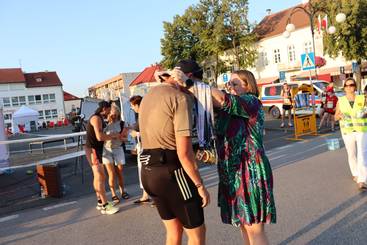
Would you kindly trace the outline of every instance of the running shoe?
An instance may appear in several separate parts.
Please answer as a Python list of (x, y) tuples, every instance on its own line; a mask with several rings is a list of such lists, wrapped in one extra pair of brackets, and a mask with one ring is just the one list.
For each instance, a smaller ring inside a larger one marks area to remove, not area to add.
[(97, 210), (101, 210), (103, 207), (102, 202), (99, 202), (98, 200), (96, 208)]
[(108, 215), (117, 213), (119, 210), (119, 208), (118, 207), (114, 207), (113, 204), (109, 203), (108, 204), (103, 207), (102, 206), (101, 213), (104, 214), (108, 214)]
[(281, 123), (280, 127), (283, 128), (284, 128), (284, 123)]
[(288, 123), (289, 128), (290, 127), (293, 127), (293, 124), (292, 123)]

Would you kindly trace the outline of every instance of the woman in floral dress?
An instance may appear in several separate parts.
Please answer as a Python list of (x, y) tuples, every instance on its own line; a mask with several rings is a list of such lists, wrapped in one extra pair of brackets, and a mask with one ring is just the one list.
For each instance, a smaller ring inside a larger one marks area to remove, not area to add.
[(214, 106), (220, 109), (216, 123), (219, 180), (218, 201), (221, 211), (222, 222), (241, 228), (242, 233), (245, 244), (269, 244), (264, 231), (264, 223), (276, 223), (276, 212), (273, 194), (273, 179), (271, 167), (264, 150), (263, 141), (264, 115), (261, 102), (258, 98), (258, 90), (255, 79), (252, 73), (245, 70), (241, 70), (233, 73), (229, 82), (229, 89), (231, 94), (227, 94), (217, 89), (212, 88), (212, 93)]

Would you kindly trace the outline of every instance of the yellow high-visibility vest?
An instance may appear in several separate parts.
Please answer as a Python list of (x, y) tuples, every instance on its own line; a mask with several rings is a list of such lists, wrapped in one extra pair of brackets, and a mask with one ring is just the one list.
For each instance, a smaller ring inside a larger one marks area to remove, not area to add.
[(364, 95), (356, 95), (354, 103), (352, 108), (346, 96), (339, 98), (339, 106), (340, 110), (343, 115), (343, 119), (341, 120), (340, 121), (340, 127), (343, 134), (347, 134), (353, 132), (353, 131), (358, 132), (367, 132), (367, 117), (365, 117), (365, 99)]

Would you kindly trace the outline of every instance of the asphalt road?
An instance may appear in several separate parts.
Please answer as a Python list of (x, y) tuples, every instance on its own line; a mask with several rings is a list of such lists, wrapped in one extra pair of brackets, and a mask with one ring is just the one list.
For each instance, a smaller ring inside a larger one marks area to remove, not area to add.
[[(290, 137), (281, 130), (270, 130), (266, 133), (270, 142), (266, 143), (267, 153), (274, 171), (275, 187), (275, 197), (277, 209), (277, 224), (267, 225), (266, 229), (271, 244), (366, 244), (367, 238), (367, 193), (361, 193), (351, 179), (348, 167), (345, 149), (333, 151), (328, 151), (325, 139), (330, 137), (337, 138), (341, 136), (337, 133), (315, 137), (307, 137), (307, 140), (293, 142), (285, 144), (279, 144), (279, 136)], [(132, 182), (127, 188), (133, 198), (120, 204), (120, 212), (111, 216), (101, 215), (95, 208), (95, 198), (93, 194), (63, 199), (59, 201), (27, 210), (9, 213), (0, 217), (0, 244), (151, 244), (164, 244), (164, 229), (155, 209), (148, 206), (136, 206), (132, 202), (138, 198), (140, 192), (136, 183)], [(201, 171), (204, 180), (209, 189), (212, 199), (210, 206), (205, 209), (205, 213), (207, 228), (207, 244), (241, 244), (241, 237), (237, 228), (222, 224), (219, 217), (219, 210), (216, 203), (217, 181), (216, 166), (204, 166)], [(272, 140), (277, 143), (277, 147), (271, 147)]]

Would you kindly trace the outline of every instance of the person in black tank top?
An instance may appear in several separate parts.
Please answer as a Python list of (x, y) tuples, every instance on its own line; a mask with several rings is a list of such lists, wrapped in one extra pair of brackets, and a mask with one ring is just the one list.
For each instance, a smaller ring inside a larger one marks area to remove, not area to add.
[(282, 110), (283, 109), (281, 117), (282, 121), (281, 126), (282, 129), (284, 127), (284, 123), (285, 115), (286, 111), (288, 111), (288, 126), (291, 127), (293, 126), (291, 122), (291, 118), (292, 100), (292, 96), (291, 89), (287, 83), (284, 83), (282, 87), (281, 96), (283, 100)]
[(93, 185), (96, 192), (98, 202), (97, 203), (97, 210), (101, 210), (101, 214), (113, 214), (119, 211), (119, 209), (113, 206), (111, 203), (107, 202), (105, 187), (105, 176), (104, 169), (102, 164), (102, 160), (103, 146), (105, 140), (109, 140), (122, 138), (122, 135), (118, 134), (114, 134), (108, 135), (102, 132), (104, 127), (105, 127), (104, 118), (106, 118), (110, 112), (111, 108), (111, 102), (101, 101), (98, 108), (95, 113), (95, 114), (90, 117), (87, 127), (86, 143), (84, 147), (85, 152), (87, 160), (91, 167), (94, 176)]

